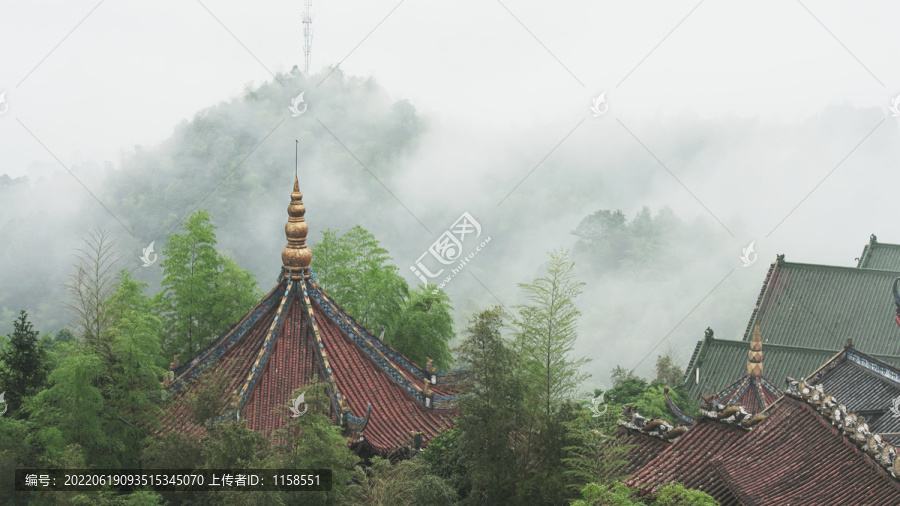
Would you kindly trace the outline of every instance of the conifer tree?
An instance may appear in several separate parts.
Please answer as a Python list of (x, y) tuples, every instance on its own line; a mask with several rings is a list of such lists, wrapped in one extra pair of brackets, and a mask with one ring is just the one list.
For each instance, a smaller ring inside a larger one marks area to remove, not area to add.
[(39, 332), (34, 330), (27, 318), (27, 312), (22, 309), (18, 318), (14, 323), (14, 332), (9, 335), (4, 347), (0, 353), (0, 392), (5, 392), (5, 400), (10, 410), (16, 412), (25, 398), (34, 394), (44, 386), (49, 373), (49, 362), (46, 351), (38, 342)]
[(525, 431), (524, 397), (526, 393), (526, 384), (522, 374), (522, 362), (520, 356), (503, 338), (500, 331), (503, 324), (503, 309), (497, 307), (477, 313), (472, 319), (464, 340), (458, 348), (458, 360), (469, 369), (463, 386), (469, 394), (460, 400), (461, 414), (456, 423), (457, 436), (454, 461), (465, 463), (471, 488), (470, 499), (488, 504), (514, 504), (518, 489), (522, 479), (521, 466), (528, 463), (520, 458), (521, 446), (528, 435)]

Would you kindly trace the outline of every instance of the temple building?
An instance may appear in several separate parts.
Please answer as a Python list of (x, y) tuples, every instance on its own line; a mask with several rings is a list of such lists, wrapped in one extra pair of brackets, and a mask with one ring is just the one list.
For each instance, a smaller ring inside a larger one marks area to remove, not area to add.
[[(745, 410), (748, 414), (753, 415), (763, 412), (783, 395), (782, 390), (766, 378), (763, 374), (763, 347), (760, 329), (758, 323), (754, 329), (747, 356), (746, 374), (715, 394), (702, 396), (706, 403), (719, 409), (735, 406)], [(668, 406), (684, 425), (691, 425), (695, 424), (695, 419), (687, 415), (676, 405), (671, 401), (666, 388), (665, 395)]]
[(900, 329), (894, 318), (896, 307), (889, 295), (892, 283), (900, 274), (900, 245), (881, 244), (873, 234), (854, 267), (830, 266), (788, 262), (779, 254), (769, 269), (742, 341), (716, 339), (710, 330), (696, 346), (685, 373), (684, 384), (690, 394), (699, 399), (701, 395), (724, 390), (734, 379), (734, 373), (745, 360), (746, 347), (757, 324), (764, 330), (763, 340), (767, 357), (766, 364), (767, 375), (779, 384), (786, 377), (804, 378), (842, 350), (847, 339), (851, 339), (858, 350), (894, 367), (900, 367)]
[(821, 367), (806, 378), (803, 382), (813, 388), (817, 388), (829, 395), (841, 400), (847, 412), (855, 414), (867, 423), (871, 431), (879, 434), (888, 442), (900, 448), (900, 370), (874, 357), (854, 348), (852, 341), (848, 340), (844, 349)]
[[(291, 398), (296, 390), (310, 385), (316, 379), (326, 382), (332, 420), (343, 428), (349, 445), (359, 452), (386, 454), (399, 450), (420, 448), (441, 429), (449, 426), (458, 396), (452, 385), (459, 377), (459, 371), (437, 371), (430, 363), (424, 368), (410, 361), (362, 326), (319, 286), (311, 268), (312, 254), (306, 243), (308, 229), (299, 184), (295, 177), (286, 227), (287, 244), (282, 252), (282, 267), (276, 283), (269, 293), (230, 330), (182, 365), (176, 357), (166, 380), (168, 401), (164, 404), (163, 429), (203, 435), (208, 425), (242, 419), (250, 428), (270, 436), (292, 416), (301, 416), (307, 409), (301, 402)], [(205, 422), (199, 422), (190, 403), (204, 385), (215, 385), (221, 411)]]
[(653, 494), (665, 483), (676, 482), (705, 492), (724, 505), (788, 504), (797, 505), (852, 504), (900, 505), (900, 441), (900, 371), (846, 343), (845, 349), (828, 360), (807, 377), (799, 380), (788, 378), (783, 392), (763, 377), (763, 355), (762, 334), (756, 325), (749, 348), (745, 375), (715, 395), (704, 395), (700, 418), (687, 417), (669, 400), (669, 405), (681, 419), (679, 427), (660, 419), (648, 420), (631, 407), (625, 407), (616, 439), (629, 446), (622, 471), (631, 475), (624, 482), (640, 495)]
[(662, 419), (648, 420), (632, 407), (625, 407), (617, 438), (628, 445), (626, 471), (633, 474), (624, 482), (640, 495), (653, 494), (665, 483), (677, 482), (708, 493), (723, 505), (790, 504), (795, 505), (847, 504), (900, 505), (900, 329), (900, 282), (900, 246), (878, 244), (874, 234), (855, 268), (788, 263), (781, 254), (771, 266), (743, 341), (717, 340), (709, 329), (692, 356), (684, 381), (690, 392), (703, 400), (698, 418), (688, 416), (666, 396), (670, 408), (678, 418), (677, 427)]

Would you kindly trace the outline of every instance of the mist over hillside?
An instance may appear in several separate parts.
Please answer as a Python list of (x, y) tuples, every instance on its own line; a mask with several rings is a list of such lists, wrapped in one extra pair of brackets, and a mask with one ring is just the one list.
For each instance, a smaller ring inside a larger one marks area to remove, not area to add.
[[(872, 232), (883, 242), (900, 242), (889, 206), (900, 178), (897, 122), (885, 120), (882, 109), (835, 106), (795, 124), (736, 118), (701, 118), (686, 114), (651, 118), (591, 117), (588, 111), (562, 115), (543, 124), (501, 129), (423, 116), (407, 100), (396, 100), (371, 77), (346, 76), (338, 70), (306, 78), (296, 71), (245, 91), (239, 96), (197, 112), (192, 119), (175, 126), (171, 137), (156, 146), (136, 146), (114, 161), (94, 161), (71, 167), (72, 175), (47, 160), (35, 161), (27, 178), (0, 177), (0, 335), (10, 331), (14, 313), (26, 308), (40, 332), (54, 331), (67, 325), (65, 283), (82, 237), (100, 226), (117, 236), (121, 264), (157, 291), (161, 274), (158, 264), (142, 268), (141, 251), (153, 240), (158, 253), (167, 237), (194, 208), (208, 208), (216, 226), (220, 250), (254, 273), (265, 291), (278, 273), (294, 165), (294, 141), (299, 140), (299, 176), (313, 245), (325, 230), (364, 226), (383, 243), (410, 284), (421, 282), (409, 268), (464, 211), (476, 219), (490, 242), (445, 287), (455, 306), (458, 334), (471, 313), (497, 303), (511, 310), (522, 301), (517, 285), (541, 275), (550, 250), (571, 249), (585, 292), (576, 301), (583, 314), (577, 352), (591, 358), (588, 387), (608, 385), (609, 370), (618, 364), (649, 375), (657, 354), (669, 345), (684, 364), (708, 325), (723, 339), (742, 336), (768, 265), (781, 252), (793, 261), (851, 265)], [(650, 227), (614, 262), (579, 243), (574, 232), (585, 218), (600, 210), (621, 211), (631, 225)], [(739, 256), (753, 240), (759, 261), (744, 268)], [(295, 118), (288, 107), (302, 91), (307, 111)]]

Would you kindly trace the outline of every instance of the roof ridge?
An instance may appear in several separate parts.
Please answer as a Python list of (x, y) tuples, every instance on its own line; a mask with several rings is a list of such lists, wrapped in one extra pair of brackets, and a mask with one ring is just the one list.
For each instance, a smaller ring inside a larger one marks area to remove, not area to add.
[(863, 264), (867, 263), (868, 259), (871, 254), (871, 246), (877, 243), (877, 239), (875, 234), (871, 234), (869, 242), (865, 246), (858, 260), (857, 268), (864, 268)]
[[(820, 352), (837, 352), (840, 350), (833, 350), (825, 348), (816, 348), (783, 344), (773, 343), (764, 343), (766, 349), (772, 348), (779, 349), (789, 349), (809, 351)], [(714, 337), (709, 339), (717, 344), (724, 344), (743, 347), (747, 347), (749, 341), (728, 339), (719, 339)]]
[[(273, 288), (230, 329), (224, 333), (188, 360), (184, 361), (182, 366), (175, 369), (174, 374), (173, 386), (178, 390), (185, 379), (191, 381), (200, 371), (194, 371), (198, 367), (203, 368), (205, 364), (216, 361), (235, 344), (240, 340), (253, 324), (274, 308), (274, 301), (280, 298), (276, 296), (283, 282), (279, 280)], [(216, 351), (227, 342), (227, 346), (215, 357)], [(230, 336), (235, 338), (228, 343)]]
[(778, 255), (775, 262), (771, 264), (761, 289), (749, 322), (742, 340), (747, 341), (752, 329), (758, 318), (758, 314), (762, 304), (765, 294), (767, 293), (770, 282), (774, 275), (776, 266), (784, 263), (783, 255)]
[(888, 273), (896, 275), (900, 270), (873, 269), (869, 268), (862, 268), (850, 266), (845, 266), (821, 264), (797, 262), (790, 262), (784, 261), (783, 264), (787, 266), (822, 268), (836, 270), (846, 270), (851, 272), (875, 274), (884, 273)]
[(245, 380), (231, 394), (233, 398), (232, 402), (236, 401), (235, 410), (239, 413), (243, 410), (267, 364), (284, 323), (286, 314), (285, 308), (290, 311), (290, 303), (293, 299), (296, 280), (288, 280), (274, 318), (266, 332), (266, 336), (261, 344), (255, 360)]
[[(365, 331), (363, 337), (369, 344), (377, 349), (378, 345), (374, 344), (374, 340), (369, 338), (375, 336), (365, 326), (361, 324), (351, 315), (331, 296), (316, 282), (311, 284), (317, 291), (323, 295), (325, 300), (339, 310), (342, 315), (346, 317), (357, 327)], [(429, 375), (429, 371), (417, 364), (383, 341), (377, 340), (380, 344), (396, 354), (409, 364), (414, 371), (407, 367), (405, 368), (411, 373), (416, 374)]]
[(849, 412), (845, 406), (835, 397), (830, 395), (826, 396), (822, 387), (816, 388), (810, 386), (802, 381), (790, 381), (788, 388), (785, 392), (785, 396), (797, 402), (816, 415), (817, 420), (826, 427), (837, 431), (846, 445), (866, 456), (866, 460), (874, 467), (894, 478), (893, 482), (900, 491), (900, 455), (895, 450), (891, 456), (892, 445), (886, 442), (882, 436), (870, 430), (868, 422), (863, 418), (863, 422), (859, 424), (859, 417), (853, 412)]
[(699, 357), (702, 352), (704, 345), (707, 340), (712, 338), (703, 337), (705, 338), (698, 341), (697, 345), (696, 345), (692, 355), (686, 368), (682, 379), (682, 383), (686, 383), (691, 373), (695, 366), (695, 363)]

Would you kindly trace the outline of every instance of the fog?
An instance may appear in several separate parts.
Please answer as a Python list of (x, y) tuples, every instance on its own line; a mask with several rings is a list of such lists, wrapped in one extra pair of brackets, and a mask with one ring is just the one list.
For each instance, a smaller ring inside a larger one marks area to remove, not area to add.
[[(591, 357), (589, 387), (608, 385), (609, 370), (618, 364), (649, 376), (656, 354), (671, 346), (684, 366), (705, 328), (712, 327), (719, 338), (741, 338), (767, 269), (778, 253), (795, 262), (852, 265), (873, 232), (881, 242), (900, 242), (892, 205), (899, 180), (898, 120), (888, 107), (900, 91), (899, 46), (894, 26), (900, 6), (885, 3), (853, 8), (840, 3), (732, 5), (706, 2), (609, 5), (462, 2), (444, 6), (413, 2), (314, 3), (313, 74), (308, 80), (291, 69), (302, 64), (301, 3), (261, 2), (250, 9), (239, 2), (156, 3), (152, 6), (74, 1), (61, 6), (41, 1), (9, 8), (0, 19), (0, 88), (10, 109), (0, 116), (2, 173), (16, 180), (0, 186), (0, 334), (10, 332), (13, 313), (26, 308), (42, 333), (66, 326), (64, 286), (81, 239), (99, 226), (116, 234), (123, 266), (158, 290), (160, 266), (140, 267), (141, 248), (164, 237), (197, 206), (209, 209), (218, 228), (219, 249), (253, 272), (266, 292), (277, 276), (294, 165), (294, 138), (301, 142), (299, 175), (313, 244), (325, 229), (368, 228), (383, 243), (410, 284), (420, 281), (409, 268), (464, 211), (476, 219), (490, 242), (445, 287), (456, 308), (458, 334), (471, 313), (496, 303), (513, 310), (523, 300), (517, 285), (540, 276), (549, 250), (575, 247), (574, 231), (583, 218), (599, 210), (622, 210), (630, 220), (646, 206), (654, 216), (667, 207), (691, 232), (664, 243), (644, 267), (599, 274), (587, 268), (591, 260), (575, 257), (579, 278), (588, 284), (576, 302), (583, 314), (576, 353)], [(302, 91), (309, 109), (293, 118), (287, 106)], [(744, 268), (740, 253), (753, 240), (759, 260)], [(609, 110), (595, 118), (591, 101), (603, 91)]]

